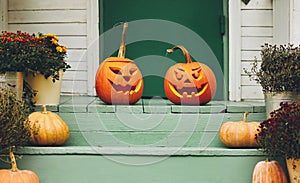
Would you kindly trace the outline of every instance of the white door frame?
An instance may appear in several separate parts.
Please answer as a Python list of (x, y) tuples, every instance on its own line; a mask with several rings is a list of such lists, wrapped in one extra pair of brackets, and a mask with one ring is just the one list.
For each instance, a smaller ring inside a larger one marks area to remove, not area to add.
[(95, 77), (97, 69), (99, 65), (99, 15), (98, 0), (88, 0), (87, 3), (87, 51), (87, 55), (88, 63), (87, 61), (88, 66), (87, 81), (87, 89), (88, 95), (92, 96), (96, 95), (95, 90)]
[(241, 99), (241, 17), (241, 11), (240, 4), (241, 2), (237, 0), (229, 0), (228, 5), (229, 11), (228, 9), (229, 23), (229, 72), (228, 70), (229, 76), (229, 87), (228, 85), (229, 93), (229, 100), (232, 101), (240, 101)]

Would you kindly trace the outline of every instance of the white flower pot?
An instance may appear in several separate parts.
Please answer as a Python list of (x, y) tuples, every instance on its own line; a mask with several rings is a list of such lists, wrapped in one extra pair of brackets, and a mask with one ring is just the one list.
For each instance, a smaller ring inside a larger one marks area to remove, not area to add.
[(300, 93), (294, 92), (265, 92), (264, 95), (265, 99), (266, 111), (267, 118), (271, 117), (270, 116), (270, 113), (275, 110), (279, 108), (281, 102), (286, 102), (299, 101), (300, 99)]
[(52, 77), (48, 77), (46, 80), (43, 74), (37, 73), (33, 76), (32, 74), (28, 74), (24, 75), (24, 79), (30, 86), (34, 91), (35, 89), (37, 93), (35, 97), (33, 97), (33, 102), (35, 102), (35, 105), (58, 105), (60, 100), (60, 95), (62, 80), (63, 71), (59, 71), (59, 80), (55, 80), (55, 82), (52, 81)]

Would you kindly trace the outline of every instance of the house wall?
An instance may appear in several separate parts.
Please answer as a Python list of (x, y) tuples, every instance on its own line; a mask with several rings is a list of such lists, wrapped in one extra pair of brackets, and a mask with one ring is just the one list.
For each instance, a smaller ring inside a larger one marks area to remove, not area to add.
[[(2, 21), (1, 28), (7, 27), (9, 31), (20, 30), (30, 32), (40, 32), (57, 34), (60, 38), (61, 43), (68, 47), (68, 56), (67, 61), (73, 67), (64, 74), (62, 93), (69, 94), (94, 95), (94, 77), (98, 64), (97, 35), (98, 37), (98, 0), (93, 0), (89, 1), (83, 0), (66, 0), (62, 1), (56, 0), (49, 1), (31, 0), (0, 0), (1, 3), (8, 1), (8, 14), (2, 13), (7, 20)], [(229, 15), (233, 10), (238, 12), (238, 14), (233, 13), (228, 16), (233, 16), (237, 21), (228, 26), (236, 26), (236, 33), (230, 36), (238, 36), (240, 33), (240, 38), (235, 38), (233, 43), (229, 43), (229, 52), (236, 55), (233, 60), (229, 58), (229, 80), (230, 100), (263, 100), (263, 94), (260, 86), (254, 81), (250, 80), (243, 70), (245, 68), (249, 70), (255, 57), (260, 58), (260, 45), (267, 43), (277, 43), (278, 34), (282, 32), (288, 32), (289, 41), (300, 45), (300, 27), (298, 23), (300, 20), (300, 4), (299, 0), (282, 1), (266, 0), (252, 0), (246, 5), (241, 1), (229, 0)], [(285, 17), (281, 19), (288, 22), (288, 31), (280, 31), (275, 25), (283, 25), (275, 19), (281, 17), (280, 13), (277, 9), (282, 7), (280, 3), (287, 4), (290, 9), (290, 17)], [(233, 2), (238, 4), (238, 6), (230, 7)], [(7, 11), (1, 5), (1, 11)], [(233, 9), (238, 7), (238, 11)]]
[(251, 62), (253, 62), (253, 58), (256, 57), (260, 60), (259, 46), (265, 43), (282, 44), (292, 43), (296, 45), (300, 45), (300, 1), (298, 0), (279, 1), (269, 0), (251, 0), (248, 6), (241, 2), (241, 66), (241, 100), (263, 100), (263, 94), (260, 86), (255, 81), (251, 81), (248, 76), (244, 74), (243, 68), (250, 70), (251, 66)]
[(261, 59), (260, 54), (260, 50), (261, 46), (265, 43), (273, 44), (273, 5), (272, 0), (252, 0), (246, 5), (241, 1), (241, 38), (241, 66), (240, 70), (241, 76), (241, 91), (240, 100), (262, 100), (263, 98), (262, 88), (255, 81), (251, 81), (245, 73), (243, 69), (251, 70), (252, 64), (255, 57), (259, 60)]
[(58, 35), (60, 39), (60, 43), (67, 46), (68, 50), (68, 55), (67, 62), (73, 67), (65, 72), (63, 78), (62, 93), (83, 94), (87, 94), (87, 44), (88, 46), (87, 37), (87, 0), (62, 0), (64, 1), (56, 0), (47, 1), (33, 0), (8, 0), (8, 12), (7, 27), (8, 31), (14, 31), (19, 30), (34, 33), (40, 32), (45, 33), (52, 33)]

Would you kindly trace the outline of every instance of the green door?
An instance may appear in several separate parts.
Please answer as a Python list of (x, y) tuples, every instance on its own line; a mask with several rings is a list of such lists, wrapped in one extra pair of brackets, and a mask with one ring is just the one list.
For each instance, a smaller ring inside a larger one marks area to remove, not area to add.
[(188, 49), (194, 61), (198, 61), (206, 64), (212, 68), (217, 78), (217, 92), (214, 99), (224, 99), (223, 51), (223, 30), (222, 25), (223, 5), (222, 0), (212, 0), (208, 1), (204, 0), (127, 0), (101, 0), (99, 4), (100, 20), (100, 62), (108, 56), (116, 55), (121, 40), (122, 22), (128, 22), (129, 26), (127, 31), (126, 38), (127, 48), (125, 57), (134, 60), (143, 74), (145, 86), (143, 96), (148, 97), (158, 96), (165, 97), (163, 86), (164, 76), (168, 68), (178, 62), (184, 62), (183, 54), (179, 51), (166, 56), (166, 49), (171, 48), (175, 45), (182, 45)]

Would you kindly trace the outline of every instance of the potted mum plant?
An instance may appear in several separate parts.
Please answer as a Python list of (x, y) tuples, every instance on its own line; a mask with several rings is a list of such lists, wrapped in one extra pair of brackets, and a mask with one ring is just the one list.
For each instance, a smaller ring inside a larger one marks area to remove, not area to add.
[(29, 170), (19, 170), (17, 167), (16, 160), (13, 151), (13, 146), (21, 146), (26, 145), (29, 141), (31, 136), (30, 131), (31, 127), (28, 118), (28, 112), (29, 114), (28, 106), (22, 100), (18, 98), (16, 92), (9, 87), (0, 88), (0, 151), (8, 154), (10, 158), (11, 169), (0, 169), (0, 178), (1, 182), (14, 182), (18, 181), (25, 182), (39, 183), (39, 179), (37, 175), (33, 172)]
[[(18, 76), (23, 74), (24, 80), (28, 83), (31, 88), (37, 92), (33, 99), (36, 104), (40, 104), (57, 105), (59, 101), (62, 77), (62, 73), (71, 67), (65, 61), (67, 49), (58, 43), (59, 39), (53, 34), (48, 34), (44, 35), (41, 33), (35, 34), (31, 34), (19, 31), (15, 32), (11, 32), (3, 31), (0, 37), (0, 75), (0, 82), (4, 80), (8, 80), (12, 77), (7, 73), (14, 72), (19, 72)], [(43, 85), (44, 82), (40, 83), (36, 83), (36, 80), (45, 80), (50, 85)], [(13, 85), (19, 86), (16, 83), (10, 85)], [(23, 79), (19, 79), (18, 81), (23, 81)], [(51, 95), (53, 91), (54, 96)], [(48, 101), (53, 100), (55, 101)]]
[(259, 127), (259, 132), (256, 136), (256, 140), (261, 147), (261, 150), (267, 154), (273, 157), (282, 157), (286, 159), (288, 169), (291, 183), (295, 183), (300, 180), (300, 105), (299, 101), (297, 102), (291, 102), (293, 103), (284, 102), (280, 103), (280, 108), (275, 110), (270, 113), (270, 118), (262, 122)]
[(45, 105), (43, 104), (52, 105), (58, 105), (60, 98), (60, 93), (62, 81), (62, 74), (70, 67), (65, 60), (67, 52), (66, 47), (59, 44), (58, 41), (59, 41), (58, 37), (53, 34), (48, 34), (44, 35), (40, 32), (38, 35), (34, 35), (35, 39), (31, 48), (31, 53), (26, 63), (24, 80), (29, 84), (31, 88), (37, 92), (33, 99), (36, 105)]
[(8, 85), (13, 86), (16, 90), (20, 99), (23, 91), (23, 80), (22, 73), (25, 69), (26, 63), (30, 53), (30, 47), (31, 43), (35, 41), (35, 37), (27, 33), (24, 33), (20, 31), (14, 32), (9, 32), (3, 31), (0, 35), (0, 85), (3, 86)]
[(300, 47), (294, 46), (292, 44), (284, 45), (271, 45), (266, 43), (266, 44), (262, 46), (261, 53), (261, 64), (259, 68), (258, 60), (255, 58), (251, 71), (244, 70), (249, 76), (262, 86), (263, 91), (265, 96), (266, 108), (266, 113), (269, 115), (270, 112), (279, 107), (279, 103), (283, 101), (296, 101), (300, 99), (299, 90), (300, 92)]

